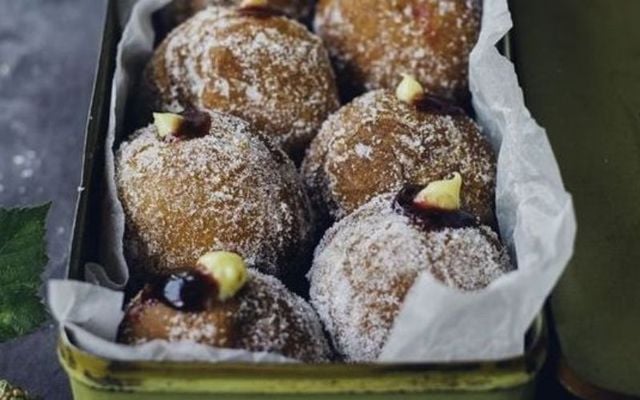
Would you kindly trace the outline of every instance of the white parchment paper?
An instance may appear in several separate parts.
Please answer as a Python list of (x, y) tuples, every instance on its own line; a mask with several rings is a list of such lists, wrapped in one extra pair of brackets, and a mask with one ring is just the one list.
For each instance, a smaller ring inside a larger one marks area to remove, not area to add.
[[(558, 167), (544, 130), (537, 125), (526, 108), (512, 63), (498, 53), (494, 45), (508, 32), (512, 23), (506, 0), (485, 0), (480, 38), (470, 57), (470, 86), (478, 121), (498, 152), (497, 213), (502, 235), (517, 263), (518, 269), (497, 280), (485, 290), (474, 293), (463, 293), (443, 286), (426, 273), (420, 276), (409, 293), (380, 357), (381, 362), (423, 362), (491, 360), (523, 354), (525, 333), (538, 313), (572, 255), (576, 226), (571, 197), (564, 189)], [(63, 338), (96, 355), (117, 360), (136, 360), (292, 362), (280, 355), (214, 348), (187, 342), (171, 343), (156, 341), (139, 346), (126, 346), (114, 343), (118, 325), (123, 315), (121, 310), (123, 297), (120, 291), (128, 277), (123, 251), (124, 213), (115, 193), (113, 145), (122, 134), (125, 102), (137, 77), (151, 54), (154, 38), (150, 14), (166, 4), (170, 0), (139, 0), (131, 9), (132, 0), (120, 0), (121, 21), (128, 20), (118, 51), (107, 142), (106, 167), (106, 195), (104, 199), (104, 237), (101, 249), (101, 265), (87, 265), (86, 283), (70, 281), (52, 281), (49, 285), (49, 303), (53, 314), (60, 324)]]

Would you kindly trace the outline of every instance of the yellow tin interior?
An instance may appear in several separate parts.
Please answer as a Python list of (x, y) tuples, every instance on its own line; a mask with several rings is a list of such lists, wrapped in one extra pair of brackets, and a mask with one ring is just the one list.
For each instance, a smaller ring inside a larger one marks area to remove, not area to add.
[[(240, 395), (244, 398), (269, 395), (279, 399), (285, 396), (329, 396), (335, 398), (360, 394), (369, 396), (378, 395), (403, 394), (403, 398), (412, 394), (436, 393), (466, 393), (466, 398), (481, 399), (488, 393), (503, 390), (508, 394), (510, 389), (520, 390), (533, 381), (536, 374), (541, 368), (546, 357), (547, 333), (541, 316), (535, 322), (530, 334), (531, 338), (529, 348), (524, 356), (495, 362), (398, 364), (271, 364), (176, 362), (130, 362), (112, 361), (86, 353), (64, 339), (60, 341), (58, 349), (61, 362), (70, 377), (75, 393), (79, 390), (108, 393), (111, 399), (117, 393), (128, 394), (127, 398), (146, 398), (138, 396), (145, 394), (157, 399), (160, 394), (174, 394), (186, 399), (191, 395), (198, 397), (204, 394), (216, 394), (216, 398), (233, 398)], [(76, 399), (101, 397), (81, 397), (76, 395)], [(137, 397), (131, 397), (131, 393), (137, 393)], [(477, 395), (469, 397), (472, 392)]]

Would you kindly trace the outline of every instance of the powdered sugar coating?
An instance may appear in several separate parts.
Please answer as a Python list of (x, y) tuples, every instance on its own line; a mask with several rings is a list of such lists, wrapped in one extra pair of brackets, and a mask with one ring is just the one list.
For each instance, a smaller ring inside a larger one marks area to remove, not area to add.
[(324, 39), (337, 68), (339, 77), (356, 90), (386, 88), (394, 88), (399, 82), (401, 73), (414, 74), (429, 93), (448, 98), (463, 98), (466, 94), (469, 53), (475, 44), (480, 30), (481, 4), (480, 0), (320, 0), (317, 7), (315, 30)]
[(248, 283), (230, 300), (214, 304), (212, 308), (201, 312), (181, 312), (166, 305), (159, 300), (141, 293), (132, 300), (127, 309), (125, 317), (120, 328), (120, 341), (131, 344), (140, 344), (156, 339), (163, 339), (171, 342), (185, 340), (192, 341), (217, 347), (232, 348), (279, 353), (286, 356), (308, 362), (324, 362), (329, 360), (331, 352), (316, 313), (308, 303), (288, 290), (277, 279), (250, 269)]
[(339, 104), (334, 76), (327, 53), (320, 40), (300, 24), (284, 17), (255, 17), (218, 7), (208, 7), (175, 29), (156, 50), (145, 72), (145, 85), (156, 108), (178, 111), (189, 105), (231, 113), (248, 121), (257, 129), (266, 133), (289, 154), (296, 155), (302, 153), (329, 113), (338, 108)]
[(308, 275), (311, 284), (310, 298), (331, 338), (336, 349), (348, 361), (372, 361), (377, 358), (407, 293), (420, 273), (428, 272), (446, 285), (463, 290), (479, 290), (511, 269), (509, 258), (494, 232), (485, 226), (458, 229), (448, 228), (426, 232), (411, 223), (409, 218), (395, 211), (392, 206), (395, 194), (386, 194), (375, 198), (328, 230), (316, 251), (313, 265)]
[(116, 181), (126, 218), (125, 252), (132, 272), (165, 270), (190, 267), (206, 252), (219, 250), (234, 251), (243, 256), (248, 264), (270, 274), (283, 276), (289, 273), (294, 274), (310, 251), (311, 229), (311, 213), (308, 200), (294, 166), (286, 155), (249, 127), (247, 123), (235, 117), (215, 112), (209, 112), (212, 121), (210, 134), (203, 137), (169, 143), (158, 138), (155, 126), (151, 125), (136, 132), (130, 141), (123, 143), (117, 153), (116, 170)]
[(469, 117), (462, 115), (444, 115), (416, 110), (415, 106), (399, 101), (391, 91), (377, 90), (359, 97), (329, 117), (312, 143), (302, 166), (303, 178), (317, 210), (329, 220), (339, 220), (378, 194), (397, 190), (405, 183), (425, 185), (432, 181), (442, 179), (457, 170), (463, 176), (462, 204), (464, 209), (479, 216), (487, 223), (493, 222), (493, 205), (496, 169), (495, 157), (490, 147), (481, 134), (479, 128)]

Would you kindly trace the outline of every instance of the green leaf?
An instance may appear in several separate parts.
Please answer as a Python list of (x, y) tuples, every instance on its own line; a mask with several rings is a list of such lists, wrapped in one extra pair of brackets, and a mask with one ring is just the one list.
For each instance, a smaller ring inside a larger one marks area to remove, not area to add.
[(28, 393), (24, 390), (18, 387), (11, 385), (8, 381), (4, 380), (0, 380), (0, 400), (6, 399), (13, 400), (27, 400), (31, 399), (34, 400), (37, 398), (30, 397)]
[(40, 276), (47, 262), (45, 236), (45, 223), (50, 203), (32, 208), (0, 209), (0, 342), (28, 333), (36, 329), (46, 318), (45, 308), (38, 294), (41, 283)]

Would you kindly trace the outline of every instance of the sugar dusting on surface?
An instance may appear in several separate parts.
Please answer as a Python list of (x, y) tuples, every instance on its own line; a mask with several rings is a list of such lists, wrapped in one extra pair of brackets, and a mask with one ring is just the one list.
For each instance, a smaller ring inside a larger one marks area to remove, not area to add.
[(444, 97), (455, 98), (466, 88), (468, 55), (473, 47), (480, 29), (481, 4), (480, 0), (383, 0), (320, 0), (314, 23), (315, 30), (325, 41), (341, 78), (349, 78), (348, 83), (370, 90), (381, 88), (393, 88), (399, 81), (401, 73), (414, 74), (429, 91)]
[(441, 179), (455, 171), (462, 173), (464, 183), (462, 203), (466, 209), (488, 220), (492, 214), (496, 169), (495, 156), (480, 132), (479, 128), (469, 117), (441, 115), (416, 111), (415, 107), (398, 101), (391, 91), (379, 90), (363, 95), (330, 116), (308, 150), (302, 169), (305, 182), (317, 208), (327, 210), (332, 219), (340, 219), (376, 195), (399, 189), (405, 183), (426, 184), (433, 180)]
[(241, 303), (239, 312), (244, 321), (242, 326), (248, 326), (244, 347), (251, 348), (262, 351), (278, 351), (279, 348), (292, 347), (288, 355), (294, 358), (315, 362), (327, 361), (331, 353), (316, 312), (309, 304), (300, 297), (290, 292), (276, 279), (262, 274), (259, 284), (251, 285), (248, 290), (247, 300)]
[[(184, 340), (206, 344), (216, 347), (227, 347), (278, 353), (307, 362), (325, 362), (329, 360), (331, 352), (324, 336), (320, 322), (313, 308), (304, 300), (287, 289), (276, 279), (254, 270), (250, 270), (248, 284), (233, 298), (233, 306), (223, 305), (204, 312), (183, 312), (177, 311), (153, 299), (144, 299), (140, 295), (133, 299), (126, 311), (126, 316), (121, 329), (121, 336), (125, 342), (139, 344), (156, 339), (163, 339), (174, 342)], [(152, 333), (141, 324), (148, 326), (152, 325), (158, 329)]]
[(127, 235), (125, 246), (131, 268), (167, 269), (191, 266), (205, 252), (213, 250), (237, 251), (249, 264), (271, 274), (280, 275), (305, 252), (310, 240), (310, 208), (299, 178), (293, 165), (284, 154), (259, 135), (250, 130), (247, 123), (232, 116), (211, 112), (212, 124), (210, 134), (205, 137), (169, 143), (158, 139), (154, 125), (139, 130), (129, 142), (124, 142), (117, 154), (116, 180), (127, 220)]
[(377, 197), (335, 225), (329, 230), (316, 250), (313, 266), (308, 275), (311, 285), (310, 294), (311, 300), (333, 341), (335, 348), (349, 361), (372, 361), (377, 358), (408, 291), (418, 275), (423, 272), (428, 272), (448, 286), (464, 290), (478, 290), (511, 269), (508, 254), (499, 243), (497, 236), (489, 227), (455, 229), (447, 228), (437, 231), (425, 232), (412, 225), (407, 217), (399, 214), (392, 209), (393, 193)]
[(309, 32), (301, 24), (283, 17), (259, 18), (241, 15), (236, 12), (218, 7), (208, 7), (173, 31), (156, 51), (146, 71), (146, 82), (158, 98), (157, 108), (176, 111), (191, 105), (228, 112), (245, 119), (271, 136), (288, 151), (293, 150), (299, 151), (307, 145), (329, 113), (339, 106), (335, 81), (328, 55), (320, 39)]

